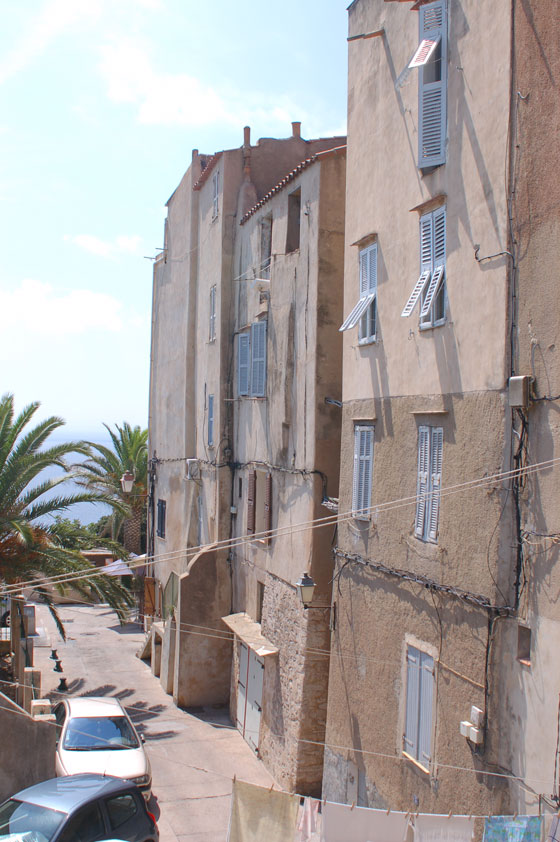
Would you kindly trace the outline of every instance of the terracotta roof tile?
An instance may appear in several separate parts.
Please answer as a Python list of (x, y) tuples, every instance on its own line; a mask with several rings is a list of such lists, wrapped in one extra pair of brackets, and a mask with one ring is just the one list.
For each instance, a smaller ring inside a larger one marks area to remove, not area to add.
[(222, 155), (224, 151), (221, 151), (216, 153), (207, 159), (206, 165), (197, 181), (196, 182), (193, 187), (193, 190), (200, 190), (203, 185), (207, 180), (209, 176), (211, 171), (215, 165)]

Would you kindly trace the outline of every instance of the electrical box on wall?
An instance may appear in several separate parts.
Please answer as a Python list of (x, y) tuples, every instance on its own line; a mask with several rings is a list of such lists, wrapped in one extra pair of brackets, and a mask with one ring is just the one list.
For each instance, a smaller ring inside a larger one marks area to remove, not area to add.
[(509, 391), (509, 403), (510, 407), (522, 408), (526, 409), (529, 407), (532, 379), (530, 375), (510, 376), (508, 387)]

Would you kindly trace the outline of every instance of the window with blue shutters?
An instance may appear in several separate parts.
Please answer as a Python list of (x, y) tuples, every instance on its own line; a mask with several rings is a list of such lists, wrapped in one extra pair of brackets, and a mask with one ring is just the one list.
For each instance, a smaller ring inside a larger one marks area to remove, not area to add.
[(412, 758), (429, 770), (432, 758), (432, 730), (434, 687), (435, 680), (434, 673), (434, 657), (410, 645), (407, 648), (406, 703), (405, 730), (403, 738), (403, 750)]
[(207, 442), (209, 447), (212, 447), (214, 444), (214, 395), (210, 394), (208, 397), (208, 424), (207, 431), (208, 429)]
[(339, 331), (345, 331), (355, 327), (359, 322), (359, 344), (368, 344), (376, 340), (377, 315), (377, 243), (374, 243), (360, 250), (359, 257), (359, 300), (340, 328)]
[(443, 428), (439, 427), (421, 426), (418, 432), (418, 461), (416, 511), (415, 522), (415, 535), (422, 540), (433, 543), (437, 542), (438, 532), (441, 484), (443, 444)]
[(216, 285), (213, 285), (210, 290), (209, 313), (209, 341), (212, 342), (216, 339)]
[(241, 396), (266, 397), (267, 369), (267, 321), (260, 321), (252, 324), (249, 332), (239, 334), (237, 338), (237, 395)]
[(444, 206), (421, 216), (419, 232), (420, 236), (420, 275), (401, 314), (402, 318), (410, 316), (418, 302), (420, 302), (420, 328), (426, 328), (439, 326), (445, 322), (446, 312), (446, 208)]
[(166, 530), (166, 501), (163, 499), (158, 499), (157, 504), (157, 514), (156, 531), (156, 535), (161, 538), (165, 538)]
[(437, 2), (427, 3), (419, 8), (419, 46), (409, 65), (410, 68), (418, 68), (419, 76), (419, 136), (418, 167), (424, 169), (445, 164), (446, 156), (447, 113), (447, 29), (446, 0), (437, 0)]
[(364, 425), (360, 424), (354, 426), (354, 454), (353, 477), (352, 510), (353, 516), (358, 519), (368, 520), (371, 515), (371, 504), (373, 461), (374, 425)]

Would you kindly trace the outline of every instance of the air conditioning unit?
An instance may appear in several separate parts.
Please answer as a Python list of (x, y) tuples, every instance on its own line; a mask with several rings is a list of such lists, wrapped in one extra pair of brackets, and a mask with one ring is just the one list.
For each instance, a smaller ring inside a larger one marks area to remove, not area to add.
[(194, 458), (186, 459), (186, 479), (191, 480), (198, 479), (200, 474), (199, 460)]

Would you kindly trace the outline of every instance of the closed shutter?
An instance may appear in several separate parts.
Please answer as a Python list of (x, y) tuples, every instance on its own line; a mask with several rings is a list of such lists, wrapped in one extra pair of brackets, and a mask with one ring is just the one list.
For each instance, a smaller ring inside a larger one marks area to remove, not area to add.
[(361, 295), (369, 295), (369, 304), (361, 318), (359, 333), (359, 341), (368, 342), (375, 340), (376, 330), (376, 304), (377, 282), (377, 242), (373, 244), (360, 253), (360, 262), (365, 264), (364, 281), (366, 285)]
[(266, 476), (265, 487), (264, 514), (264, 522), (266, 535), (265, 537), (268, 544), (270, 541), (270, 533), (272, 526), (272, 476), (269, 472)]
[(238, 334), (238, 396), (248, 395), (249, 391), (249, 371), (250, 338), (248, 333)]
[(434, 267), (445, 265), (446, 253), (446, 208), (443, 207), (433, 212), (433, 263)]
[(372, 426), (357, 426), (355, 429), (354, 450), (353, 500), (352, 507), (354, 516), (366, 519), (370, 516), (372, 483), (373, 453), (373, 437), (374, 431)]
[(439, 427), (431, 429), (430, 478), (430, 502), (428, 524), (428, 536), (431, 541), (437, 541), (441, 486), (443, 442), (443, 429)]
[(421, 655), (420, 651), (411, 646), (407, 646), (407, 674), (406, 697), (406, 719), (404, 739), (404, 749), (412, 758), (418, 759), (419, 714), (420, 688), (420, 661)]
[(415, 533), (419, 538), (424, 538), (424, 527), (426, 511), (426, 496), (428, 491), (429, 475), (430, 428), (426, 426), (420, 426), (418, 434), (418, 452), (417, 485), (416, 514), (415, 521)]
[(211, 342), (215, 339), (216, 307), (216, 286), (214, 285), (210, 291), (210, 308), (209, 331), (209, 338)]
[(214, 426), (214, 395), (209, 395), (208, 398), (208, 446), (213, 446), (214, 442), (214, 436), (213, 432)]
[(146, 576), (144, 579), (144, 613), (149, 616), (155, 616), (155, 578)]
[(439, 0), (437, 2), (422, 6), (420, 10), (420, 41), (437, 41), (430, 61), (419, 68), (419, 158), (418, 167), (423, 168), (445, 163), (447, 65), (447, 25), (445, 11), (445, 0)]
[(255, 530), (255, 518), (256, 510), (255, 512), (256, 496), (256, 471), (250, 471), (248, 478), (248, 489), (247, 512), (247, 533), (254, 534)]
[(434, 662), (432, 657), (424, 652), (419, 652), (420, 658), (420, 688), (419, 711), (418, 753), (417, 758), (422, 765), (429, 767), (431, 761), (433, 693), (434, 681)]
[(264, 397), (266, 394), (266, 331), (267, 325), (266, 321), (260, 321), (251, 325), (251, 395), (257, 397)]
[(359, 262), (360, 274), (360, 297), (362, 297), (370, 291), (370, 270), (369, 251), (365, 249), (360, 252)]

